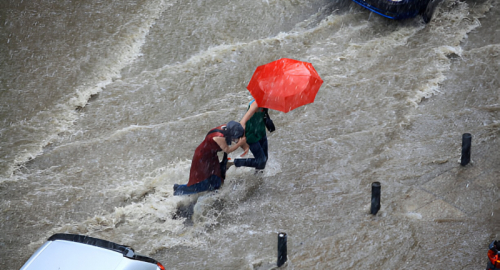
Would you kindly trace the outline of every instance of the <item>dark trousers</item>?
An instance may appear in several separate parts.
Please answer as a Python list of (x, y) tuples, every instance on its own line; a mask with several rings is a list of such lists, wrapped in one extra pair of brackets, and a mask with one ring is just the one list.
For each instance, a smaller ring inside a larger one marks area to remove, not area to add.
[(234, 160), (234, 165), (237, 167), (245, 166), (246, 167), (253, 167), (257, 169), (264, 169), (268, 158), (268, 145), (267, 136), (264, 136), (260, 141), (253, 143), (249, 144), (250, 150), (254, 156), (254, 158), (244, 158), (240, 159), (240, 158)]
[(174, 195), (188, 195), (206, 191), (212, 191), (220, 188), (222, 182), (221, 178), (215, 175), (211, 175), (211, 176), (204, 180), (196, 184), (190, 186), (184, 185), (179, 185), (175, 184), (174, 187)]

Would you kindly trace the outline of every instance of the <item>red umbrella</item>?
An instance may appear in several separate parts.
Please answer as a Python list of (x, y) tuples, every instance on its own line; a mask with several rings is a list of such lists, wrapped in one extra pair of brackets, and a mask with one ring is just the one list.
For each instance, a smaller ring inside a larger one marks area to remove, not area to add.
[(283, 58), (267, 64), (259, 66), (254, 73), (247, 87), (247, 88), (255, 99), (259, 107), (267, 108), (281, 111), (286, 113), (296, 108), (313, 102), (318, 91), (323, 82), (311, 63), (285, 58)]

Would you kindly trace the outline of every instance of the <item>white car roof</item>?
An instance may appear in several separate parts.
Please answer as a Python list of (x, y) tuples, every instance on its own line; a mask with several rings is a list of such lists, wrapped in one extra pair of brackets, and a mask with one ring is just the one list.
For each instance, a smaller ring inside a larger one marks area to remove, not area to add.
[[(143, 256), (135, 255), (132, 249), (107, 241), (94, 238), (79, 236), (73, 236), (77, 240), (73, 240), (67, 235), (63, 235), (63, 240), (52, 237), (36, 251), (20, 270), (158, 270), (160, 269), (154, 260)], [(145, 258), (148, 260), (139, 259), (137, 258)]]

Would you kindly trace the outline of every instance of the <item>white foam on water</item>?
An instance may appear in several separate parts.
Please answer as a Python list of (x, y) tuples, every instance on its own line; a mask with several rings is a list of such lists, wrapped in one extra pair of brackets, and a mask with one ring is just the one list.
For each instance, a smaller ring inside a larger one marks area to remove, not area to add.
[(422, 219), (422, 215), (419, 213), (414, 212), (410, 212), (406, 214), (407, 216), (408, 217), (412, 219), (416, 219), (418, 220)]
[[(23, 129), (23, 126), (29, 130), (40, 125), (42, 123), (47, 124), (47, 119), (50, 119), (50, 130), (43, 129), (44, 137), (34, 138), (32, 143), (22, 146), (24, 149), (14, 148), (16, 154), (10, 165), (4, 175), (8, 178), (0, 179), (0, 181), (12, 180), (16, 179), (13, 174), (17, 167), (43, 153), (43, 148), (58, 138), (57, 134), (71, 129), (72, 124), (78, 119), (78, 115), (74, 110), (78, 107), (84, 107), (91, 96), (98, 93), (115, 79), (120, 77), (120, 70), (129, 65), (141, 54), (141, 48), (151, 27), (169, 5), (166, 0), (148, 1), (143, 9), (150, 13), (137, 29), (134, 34), (128, 36), (116, 45), (120, 53), (114, 56), (118, 56), (112, 60), (105, 58), (96, 66), (94, 72), (100, 76), (76, 88), (75, 91), (68, 100), (62, 100), (56, 108), (51, 108), (47, 111), (41, 111), (34, 117), (28, 120), (13, 124), (7, 129)], [(8, 133), (8, 130), (1, 133)]]
[[(163, 168), (158, 169), (139, 181), (125, 182), (114, 190), (108, 190), (108, 194), (120, 194), (125, 199), (133, 202), (121, 207), (116, 207), (112, 213), (97, 215), (78, 223), (62, 225), (52, 229), (41, 239), (30, 244), (32, 249), (42, 244), (47, 237), (55, 233), (72, 233), (86, 235), (132, 246), (139, 254), (148, 255), (154, 253), (164, 248), (171, 248), (177, 246), (185, 246), (196, 247), (206, 243), (198, 236), (206, 234), (205, 228), (216, 225), (220, 222), (219, 217), (225, 201), (234, 201), (245, 196), (258, 182), (259, 176), (252, 176), (253, 168), (238, 168), (232, 167), (228, 170), (226, 182), (221, 189), (213, 192), (207, 192), (186, 196), (173, 196), (173, 183), (187, 183), (191, 161), (187, 160), (173, 163)], [(179, 207), (187, 207), (193, 204), (193, 213), (191, 218), (194, 225), (186, 225), (186, 217), (175, 216)], [(140, 237), (141, 233), (147, 233), (148, 237)]]
[[(179, 206), (192, 203), (195, 196), (173, 196), (173, 183), (186, 182), (189, 174), (190, 161), (180, 161), (163, 168), (159, 168), (148, 177), (139, 181), (118, 187), (114, 192), (125, 194), (124, 197), (131, 200), (140, 197), (144, 198), (117, 208), (111, 213), (98, 215), (79, 223), (62, 225), (47, 232), (48, 236), (57, 233), (71, 233), (82, 234), (132, 246), (143, 254), (150, 254), (166, 246), (170, 247), (178, 245), (191, 245), (195, 247), (199, 244), (197, 240), (189, 237), (189, 233), (184, 225), (185, 218), (173, 218)], [(145, 232), (156, 235), (155, 237), (136, 237)], [(32, 247), (40, 245), (46, 238), (32, 243)]]

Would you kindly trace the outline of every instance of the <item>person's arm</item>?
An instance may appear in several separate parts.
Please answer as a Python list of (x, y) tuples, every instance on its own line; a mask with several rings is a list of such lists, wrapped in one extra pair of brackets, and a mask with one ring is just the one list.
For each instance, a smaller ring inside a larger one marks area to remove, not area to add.
[(246, 123), (255, 113), (259, 107), (258, 106), (256, 102), (257, 101), (253, 101), (250, 106), (250, 107), (243, 117), (240, 121), (240, 123), (243, 127), (245, 130)]
[(245, 156), (248, 152), (249, 151), (249, 147), (250, 147), (246, 142), (246, 137), (243, 138), (245, 138), (245, 142), (241, 147), (243, 150), (244, 152), (239, 156), (241, 157)]
[(246, 139), (245, 137), (241, 137), (235, 145), (230, 145), (232, 146), (227, 145), (225, 137), (214, 137), (213, 139), (225, 153), (230, 153), (243, 146), (244, 145), (246, 145)]

